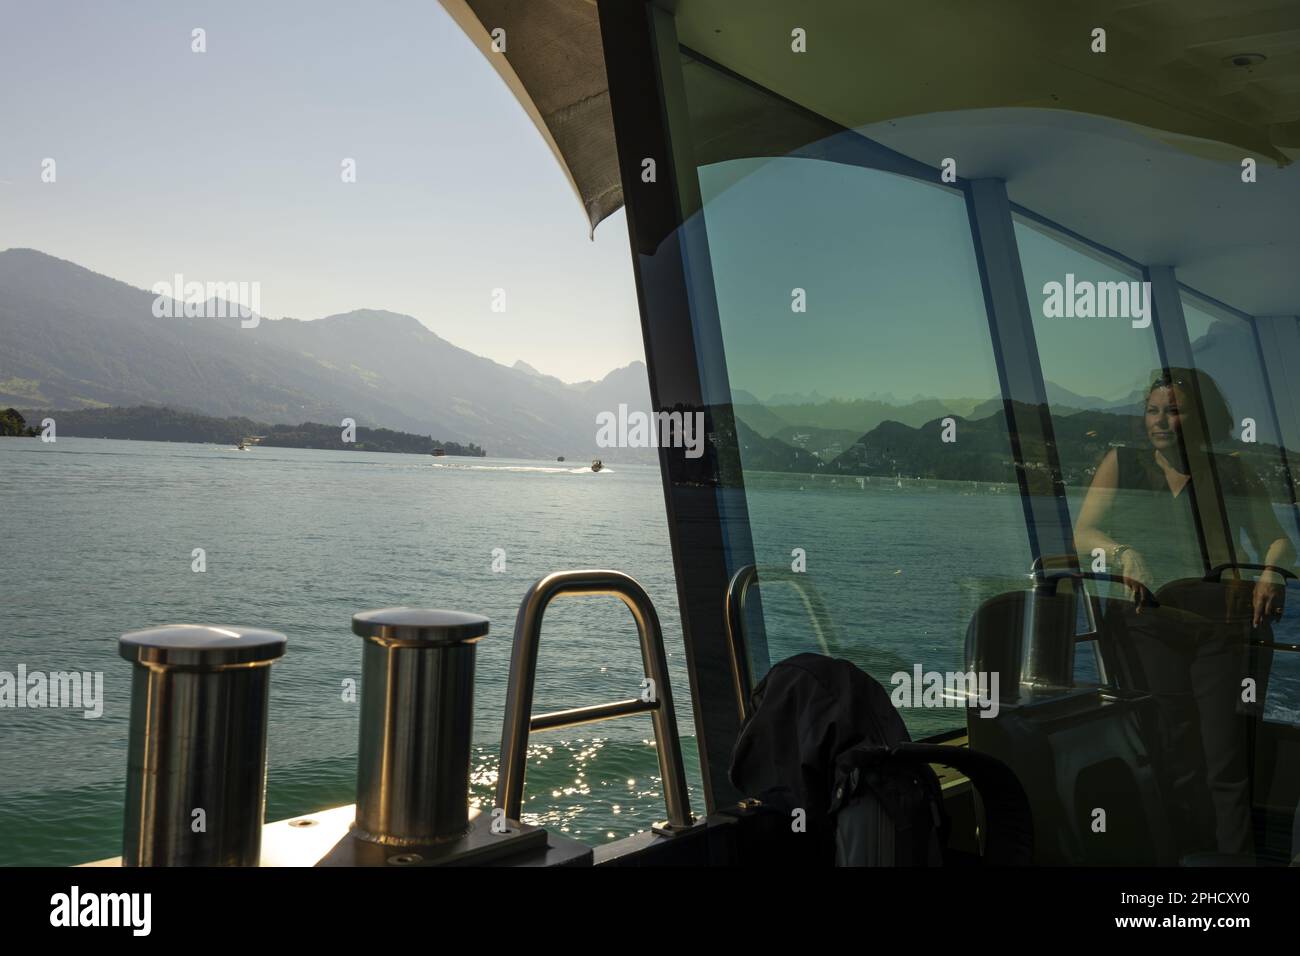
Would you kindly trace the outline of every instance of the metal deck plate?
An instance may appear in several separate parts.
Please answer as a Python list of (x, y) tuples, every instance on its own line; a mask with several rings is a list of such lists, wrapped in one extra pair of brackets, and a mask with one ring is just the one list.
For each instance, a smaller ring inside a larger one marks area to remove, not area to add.
[(509, 821), (506, 833), (491, 833), (491, 816), (474, 812), (468, 832), (462, 837), (439, 844), (397, 847), (371, 843), (348, 833), (313, 865), (325, 867), (332, 866), (355, 867), (465, 865), (482, 865), (504, 857), (536, 850), (546, 850), (548, 834), (541, 828)]

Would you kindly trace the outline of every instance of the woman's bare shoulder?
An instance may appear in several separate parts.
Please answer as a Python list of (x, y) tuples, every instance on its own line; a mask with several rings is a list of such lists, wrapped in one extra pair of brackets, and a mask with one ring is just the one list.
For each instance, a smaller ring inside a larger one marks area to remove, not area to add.
[(1119, 457), (1117, 453), (1119, 449), (1112, 447), (1104, 453), (1098, 463), (1090, 485), (1091, 488), (1113, 488), (1118, 486), (1120, 470), (1119, 465)]

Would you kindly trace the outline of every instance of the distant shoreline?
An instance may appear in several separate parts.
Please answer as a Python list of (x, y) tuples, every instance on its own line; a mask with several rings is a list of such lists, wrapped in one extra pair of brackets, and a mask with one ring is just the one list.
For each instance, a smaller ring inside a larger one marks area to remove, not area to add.
[(310, 422), (293, 425), (274, 425), (245, 418), (220, 418), (158, 406), (134, 406), (68, 410), (23, 410), (14, 413), (27, 422), (38, 423), (47, 418), (54, 419), (56, 436), (170, 442), (238, 445), (250, 439), (250, 444), (270, 447), (431, 455), (438, 452), (451, 457), (486, 457), (486, 451), (476, 444), (436, 440), (430, 436), (357, 425), (351, 441), (344, 441), (345, 429), (339, 426)]

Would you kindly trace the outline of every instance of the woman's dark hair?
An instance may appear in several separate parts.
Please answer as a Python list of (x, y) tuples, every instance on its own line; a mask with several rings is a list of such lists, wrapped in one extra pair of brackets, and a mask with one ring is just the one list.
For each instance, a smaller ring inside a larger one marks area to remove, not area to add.
[[(1183, 414), (1195, 416), (1202, 408), (1209, 438), (1214, 442), (1224, 441), (1231, 438), (1234, 420), (1225, 397), (1212, 376), (1202, 370), (1176, 367), (1170, 367), (1154, 373), (1152, 382), (1146, 393), (1143, 404), (1157, 388), (1177, 387), (1183, 389), (1193, 407), (1183, 409)], [(1196, 403), (1199, 394), (1199, 410)]]

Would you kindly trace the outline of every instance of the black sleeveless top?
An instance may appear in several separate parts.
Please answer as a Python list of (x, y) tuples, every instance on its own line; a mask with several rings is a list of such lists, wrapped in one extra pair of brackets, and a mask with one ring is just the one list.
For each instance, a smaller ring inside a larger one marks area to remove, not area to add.
[(1115, 499), (1108, 516), (1106, 532), (1114, 541), (1128, 546), (1138, 552), (1152, 575), (1149, 585), (1153, 591), (1173, 580), (1202, 577), (1208, 570), (1198, 531), (1194, 495), (1197, 491), (1191, 479), (1176, 496), (1172, 493), (1163, 471), (1155, 459), (1153, 448), (1116, 448), (1118, 475)]

